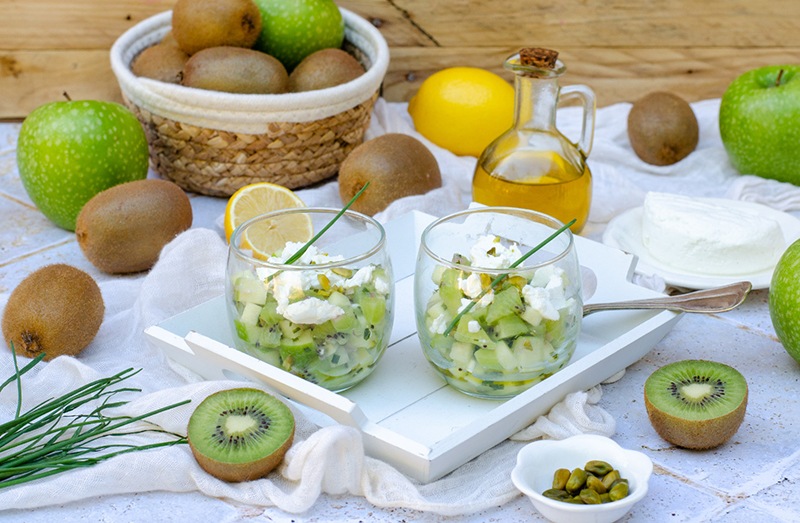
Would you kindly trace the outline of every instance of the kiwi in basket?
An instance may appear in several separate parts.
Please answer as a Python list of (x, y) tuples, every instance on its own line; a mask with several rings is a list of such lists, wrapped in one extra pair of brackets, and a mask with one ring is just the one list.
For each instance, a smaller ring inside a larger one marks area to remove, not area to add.
[(182, 77), (182, 71), (186, 63), (189, 59), (189, 55), (176, 45), (164, 44), (157, 44), (144, 50), (136, 57), (131, 66), (131, 70), (136, 76), (149, 78), (170, 83), (180, 84)]
[(364, 69), (354, 57), (341, 49), (330, 48), (317, 51), (305, 58), (292, 72), (289, 77), (289, 91), (298, 92), (324, 89), (346, 83), (364, 74)]
[(746, 408), (748, 392), (747, 384), (741, 373), (729, 366), (719, 363), (701, 360), (685, 360), (666, 365), (654, 372), (645, 383), (645, 404), (650, 421), (657, 433), (668, 442), (678, 446), (693, 449), (703, 449), (715, 447), (725, 442), (737, 431), (743, 420)]
[(187, 430), (189, 444), (197, 462), (206, 472), (224, 481), (239, 482), (260, 478), (272, 471), (282, 460), (292, 443), (295, 427), (293, 415), (286, 405), (276, 398), (257, 389), (240, 388), (223, 391), (210, 395), (195, 410), (190, 419)]
[(288, 87), (288, 75), (283, 65), (276, 59), (262, 52), (236, 47), (213, 47), (194, 54), (187, 62), (183, 72), (183, 85), (201, 89), (244, 94), (277, 94), (286, 92)]
[(259, 9), (253, 0), (178, 0), (174, 7), (172, 17), (172, 30), (175, 39), (183, 50), (190, 55), (207, 48), (222, 46), (229, 46), (249, 48), (254, 45), (262, 29), (262, 17)]

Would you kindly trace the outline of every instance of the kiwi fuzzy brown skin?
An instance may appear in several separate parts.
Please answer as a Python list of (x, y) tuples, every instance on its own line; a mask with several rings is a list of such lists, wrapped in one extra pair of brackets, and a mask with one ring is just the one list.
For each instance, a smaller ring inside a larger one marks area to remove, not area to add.
[(180, 84), (183, 76), (182, 70), (189, 59), (189, 55), (175, 45), (163, 44), (158, 44), (142, 51), (133, 62), (131, 66), (131, 70), (136, 76), (149, 78), (168, 83)]
[(15, 353), (32, 359), (44, 351), (46, 361), (62, 355), (78, 355), (94, 338), (102, 324), (105, 308), (100, 289), (92, 277), (83, 271), (65, 264), (56, 264), (43, 267), (32, 273), (16, 287), (9, 298), (2, 317), (2, 332), (9, 349), (13, 341)]
[[(193, 419), (189, 423), (190, 429), (187, 429), (187, 439), (195, 459), (204, 470), (213, 476), (224, 481), (235, 482), (249, 481), (263, 477), (280, 464), (293, 442), (295, 427), (293, 416), (291, 420), (292, 425), (290, 434), (277, 449), (267, 455), (255, 460), (240, 462), (221, 461), (205, 454), (192, 439), (192, 431)], [(242, 392), (250, 392), (260, 394), (266, 394), (256, 389), (232, 389), (213, 394), (201, 403), (195, 411), (195, 413), (207, 402), (214, 399), (214, 396)], [(286, 411), (291, 418), (291, 412), (286, 407)], [(193, 412), (192, 418), (196, 417)]]
[(108, 273), (117, 274), (137, 272), (150, 269), (156, 262), (163, 247), (180, 233), (191, 227), (193, 217), (191, 205), (184, 191), (171, 181), (153, 179), (146, 179), (126, 183), (115, 186), (95, 195), (82, 209), (76, 221), (76, 236), (80, 247), (87, 259), (97, 268)]
[(198, 52), (189, 59), (183, 71), (183, 86), (225, 92), (245, 94), (278, 94), (286, 92), (288, 88), (288, 75), (283, 65), (276, 59), (262, 52), (234, 47), (214, 47)]
[[(748, 396), (746, 381), (743, 399), (734, 409), (722, 415), (705, 419), (687, 419), (675, 414), (667, 412), (653, 403), (647, 393), (647, 383), (645, 387), (644, 401), (649, 420), (660, 437), (669, 442), (680, 447), (698, 450), (708, 449), (721, 445), (737, 432), (745, 416)], [(738, 374), (739, 373), (730, 367), (710, 362), (714, 365), (725, 367)]]
[(364, 74), (364, 69), (354, 57), (340, 49), (329, 48), (317, 51), (305, 58), (292, 72), (289, 76), (289, 92), (302, 92), (323, 89), (343, 84), (353, 80)]
[(695, 148), (698, 142), (699, 130), (696, 116), (688, 103), (674, 94), (665, 92), (655, 92), (647, 95), (634, 103), (628, 116), (628, 135), (632, 148), (639, 158), (649, 164), (663, 166), (674, 164), (689, 155)]
[(371, 216), (383, 210), (394, 200), (407, 196), (423, 194), (440, 187), (442, 183), (438, 164), (434, 156), (421, 142), (410, 136), (397, 133), (389, 133), (360, 144), (346, 157), (339, 170), (339, 193), (343, 202), (347, 202), (369, 181), (369, 188), (352, 204), (351, 209)]
[(253, 0), (178, 0), (173, 8), (172, 21), (172, 32), (177, 43), (187, 54), (192, 55), (206, 48), (225, 46), (252, 48), (261, 31), (262, 21), (260, 10)]

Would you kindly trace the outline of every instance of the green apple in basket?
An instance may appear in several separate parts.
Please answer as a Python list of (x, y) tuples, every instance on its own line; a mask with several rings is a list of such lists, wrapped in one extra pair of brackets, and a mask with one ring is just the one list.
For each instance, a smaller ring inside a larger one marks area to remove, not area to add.
[(21, 180), (30, 198), (45, 216), (64, 229), (74, 230), (78, 214), (86, 202), (99, 193), (115, 185), (146, 178), (149, 158), (147, 141), (140, 123), (132, 113), (120, 104), (100, 101), (81, 100), (48, 103), (37, 108), (25, 119), (20, 132), (17, 150), (17, 164)]
[(276, 58), (291, 72), (304, 58), (316, 51), (327, 48), (340, 48), (344, 39), (344, 22), (340, 12), (333, 0), (255, 0), (262, 14), (262, 31), (254, 47)]
[(800, 85), (800, 65), (780, 65), (759, 68), (745, 73), (732, 82), (723, 95), (720, 108), (719, 123), (721, 137), (733, 166), (740, 172), (800, 185)]

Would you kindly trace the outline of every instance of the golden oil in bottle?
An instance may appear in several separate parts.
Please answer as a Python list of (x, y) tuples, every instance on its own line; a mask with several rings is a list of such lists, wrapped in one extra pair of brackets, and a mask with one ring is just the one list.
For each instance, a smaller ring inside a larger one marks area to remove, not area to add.
[(549, 215), (565, 223), (574, 219), (578, 220), (570, 229), (577, 233), (582, 229), (586, 222), (591, 201), (591, 174), (585, 162), (581, 162), (584, 170), (581, 171), (554, 151), (527, 150), (523, 148), (514, 150), (508, 155), (499, 159), (495, 156), (481, 159), (485, 161), (477, 166), (473, 180), (473, 201), (491, 206), (509, 206), (529, 209)]

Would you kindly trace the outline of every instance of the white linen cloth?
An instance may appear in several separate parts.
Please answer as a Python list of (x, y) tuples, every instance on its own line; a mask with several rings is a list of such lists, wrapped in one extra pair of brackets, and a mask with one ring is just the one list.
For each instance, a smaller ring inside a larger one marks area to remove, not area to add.
[[(199, 491), (207, 495), (255, 505), (276, 506), (291, 513), (307, 510), (322, 493), (356, 495), (380, 507), (404, 507), (452, 515), (469, 513), (504, 503), (519, 495), (509, 479), (521, 442), (539, 438), (561, 438), (580, 433), (614, 434), (615, 420), (598, 405), (603, 392), (599, 386), (572, 394), (529, 427), (440, 480), (424, 486), (410, 480), (385, 463), (365, 456), (359, 433), (351, 428), (336, 426), (319, 429), (296, 411), (296, 441), (280, 468), (263, 479), (237, 484), (218, 481), (199, 468), (186, 445), (122, 455), (98, 465), (45, 478), (36, 482), (0, 490), (0, 508), (37, 508), (100, 495), (162, 490), (178, 492)], [(141, 393), (128, 395), (134, 401), (118, 410), (123, 414), (137, 415), (189, 397), (193, 403), (158, 415), (151, 420), (169, 431), (183, 434), (194, 406), (212, 392), (242, 386), (241, 381), (207, 382), (171, 361), (146, 341), (143, 329), (222, 293), (226, 253), (226, 244), (218, 231), (192, 228), (165, 247), (156, 266), (145, 275), (118, 278), (101, 284), (107, 314), (96, 338), (78, 357), (62, 357), (38, 366), (23, 377), (24, 408), (129, 367), (144, 369), (125, 384), (143, 389)], [(692, 104), (700, 125), (700, 141), (696, 151), (674, 166), (654, 167), (637, 159), (627, 140), (626, 119), (631, 104), (619, 104), (598, 110), (594, 147), (589, 162), (594, 178), (594, 197), (585, 234), (597, 239), (607, 221), (624, 210), (640, 205), (648, 190), (714, 197), (732, 196), (792, 210), (799, 207), (800, 189), (791, 185), (776, 190), (773, 183), (740, 176), (730, 165), (720, 140), (716, 123), (719, 99)], [(425, 195), (399, 199), (376, 217), (384, 222), (415, 209), (440, 216), (466, 207), (471, 199), (471, 177), (477, 159), (456, 156), (431, 144), (414, 131), (405, 104), (389, 104), (381, 99), (377, 102), (367, 139), (388, 132), (401, 132), (417, 137), (431, 149), (442, 170), (443, 186)], [(296, 191), (307, 205), (342, 206), (335, 181), (314, 188)], [(559, 110), (559, 128), (575, 140), (580, 126), (578, 109)], [(16, 407), (16, 387), (10, 386), (0, 394), (0, 422), (12, 418)], [(0, 382), (14, 373), (10, 352), (0, 349)], [(125, 438), (136, 443), (152, 442), (163, 436), (146, 434)], [(0, 307), (6, 303), (9, 292), (0, 295)], [(247, 384), (274, 393), (260, 384)]]

